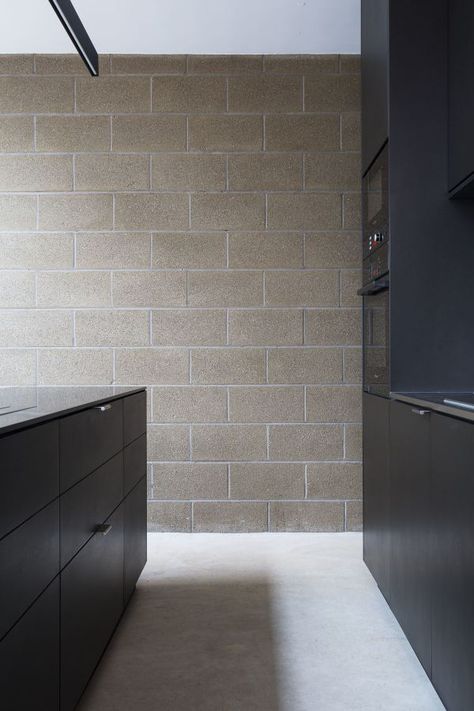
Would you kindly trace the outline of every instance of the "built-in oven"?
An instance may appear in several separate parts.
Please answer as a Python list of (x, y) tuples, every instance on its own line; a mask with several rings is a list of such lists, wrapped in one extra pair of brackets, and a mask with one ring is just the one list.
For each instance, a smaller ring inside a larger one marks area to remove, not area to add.
[(363, 178), (362, 195), (363, 248), (363, 285), (359, 292), (363, 299), (363, 387), (364, 391), (388, 397), (390, 393), (390, 315), (389, 236), (388, 173), (388, 146), (387, 144)]

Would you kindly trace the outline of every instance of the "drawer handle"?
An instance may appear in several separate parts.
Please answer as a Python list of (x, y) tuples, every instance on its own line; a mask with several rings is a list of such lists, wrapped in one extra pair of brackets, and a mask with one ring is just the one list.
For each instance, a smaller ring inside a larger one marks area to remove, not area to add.
[(99, 410), (100, 412), (104, 412), (110, 410), (112, 407), (111, 403), (103, 405), (97, 406), (93, 409)]
[(98, 524), (95, 529), (95, 532), (105, 536), (109, 533), (113, 525), (109, 524)]
[(412, 412), (415, 414), (422, 416), (431, 414), (431, 410), (425, 409), (412, 408)]

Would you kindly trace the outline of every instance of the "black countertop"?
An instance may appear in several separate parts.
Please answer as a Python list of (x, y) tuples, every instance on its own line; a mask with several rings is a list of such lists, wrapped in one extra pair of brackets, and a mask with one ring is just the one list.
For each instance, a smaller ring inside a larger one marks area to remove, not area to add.
[(99, 404), (143, 391), (144, 387), (129, 388), (125, 387), (104, 386), (102, 387), (38, 387), (12, 388), (4, 387), (0, 388), (0, 436), (7, 433), (78, 411)]
[[(438, 393), (395, 393), (391, 392), (391, 399), (398, 400), (422, 408), (433, 410), (438, 412), (474, 422), (474, 394), (473, 392), (457, 393), (448, 392)], [(464, 403), (473, 406), (472, 410), (464, 408), (460, 405), (453, 404), (456, 402)], [(455, 401), (447, 404), (445, 400)]]

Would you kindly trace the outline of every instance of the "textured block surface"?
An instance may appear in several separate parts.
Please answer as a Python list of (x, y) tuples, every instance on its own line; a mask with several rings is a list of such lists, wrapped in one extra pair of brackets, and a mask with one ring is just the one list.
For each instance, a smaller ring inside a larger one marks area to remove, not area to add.
[(91, 78), (77, 54), (62, 55), (0, 55), (0, 386), (37, 384), (47, 386), (144, 385), (148, 391), (148, 520), (152, 531), (323, 531), (358, 530), (361, 525), (361, 432), (360, 417), (361, 347), (360, 302), (355, 293), (360, 284), (360, 62), (358, 56), (101, 55), (99, 79)]

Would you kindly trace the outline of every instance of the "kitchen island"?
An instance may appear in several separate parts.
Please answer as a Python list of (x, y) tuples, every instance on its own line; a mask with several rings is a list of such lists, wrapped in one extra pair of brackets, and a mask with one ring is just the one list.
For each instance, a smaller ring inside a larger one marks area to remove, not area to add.
[(146, 393), (143, 389), (77, 388), (0, 389), (0, 446), (0, 677), (3, 707), (13, 711), (28, 711), (32, 708), (67, 711), (74, 709), (123, 613), (146, 561)]

